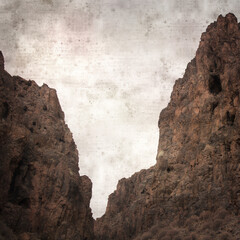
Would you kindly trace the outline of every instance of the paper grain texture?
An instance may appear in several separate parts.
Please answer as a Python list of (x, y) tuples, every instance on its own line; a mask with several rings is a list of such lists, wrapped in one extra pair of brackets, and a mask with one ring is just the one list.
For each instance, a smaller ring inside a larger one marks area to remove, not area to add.
[(82, 0), (42, 0), (12, 1), (0, 0), (0, 24), (1, 30), (0, 45), (5, 57), (6, 68), (13, 75), (19, 75), (27, 79), (33, 79), (40, 85), (44, 83), (56, 89), (68, 124), (78, 147), (81, 173), (89, 176), (93, 182), (93, 195), (91, 206), (95, 217), (99, 217), (104, 213), (108, 196), (116, 187), (117, 181), (123, 177), (128, 177), (143, 168), (147, 168), (155, 163), (159, 133), (157, 125), (160, 110), (167, 106), (174, 81), (182, 75), (188, 62), (194, 57), (200, 38), (201, 33), (205, 31), (207, 25), (216, 19), (218, 15), (233, 12), (239, 19), (240, 15), (240, 1), (208, 0), (190, 0), (186, 1), (174, 0), (150, 1), (136, 0)]

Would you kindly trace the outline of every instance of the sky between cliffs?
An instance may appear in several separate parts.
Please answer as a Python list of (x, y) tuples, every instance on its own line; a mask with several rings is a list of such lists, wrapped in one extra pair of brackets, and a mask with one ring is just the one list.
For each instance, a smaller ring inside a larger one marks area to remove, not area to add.
[(158, 129), (157, 124), (160, 111), (167, 105), (174, 81), (183, 75), (186, 65), (195, 55), (201, 35), (209, 24), (215, 20), (219, 14), (234, 13), (239, 19), (240, 13), (240, 1), (212, 0), (146, 0), (24, 0), (0, 0), (0, 49), (4, 52), (6, 69), (13, 75), (19, 75), (27, 79), (33, 79), (40, 85), (46, 83), (57, 90), (61, 105), (65, 114), (66, 121), (72, 132), (79, 151), (80, 169), (80, 174), (89, 176), (93, 183), (93, 194), (91, 205), (95, 217), (100, 217), (105, 211), (108, 195), (116, 189), (117, 182), (120, 178), (129, 177), (135, 172), (155, 164), (155, 160), (158, 142)]

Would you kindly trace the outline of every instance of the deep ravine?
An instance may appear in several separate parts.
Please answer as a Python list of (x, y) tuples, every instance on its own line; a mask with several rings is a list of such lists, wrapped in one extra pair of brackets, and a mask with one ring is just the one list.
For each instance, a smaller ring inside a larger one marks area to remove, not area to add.
[(55, 90), (44, 84), (41, 88), (33, 81), (27, 81), (17, 76), (12, 77), (4, 69), (4, 59), (0, 51), (0, 191), (0, 240), (144, 240), (205, 240), (209, 239), (230, 240), (240, 240), (240, 95), (240, 25), (233, 14), (228, 14), (224, 17), (220, 15), (215, 23), (210, 24), (201, 39), (195, 58), (188, 64), (184, 76), (176, 81), (168, 106), (161, 112), (159, 120), (160, 137), (156, 163), (152, 168), (135, 173), (129, 179), (120, 179), (116, 191), (109, 196), (106, 213), (94, 222), (89, 204), (91, 198), (92, 184), (88, 176), (79, 176), (78, 153), (71, 133), (64, 121), (64, 114), (61, 109)]

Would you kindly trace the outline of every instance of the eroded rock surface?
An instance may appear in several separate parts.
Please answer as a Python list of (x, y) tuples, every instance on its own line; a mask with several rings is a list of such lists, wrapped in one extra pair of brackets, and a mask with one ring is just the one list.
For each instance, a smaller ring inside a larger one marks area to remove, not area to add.
[(55, 90), (50, 88), (46, 85), (40, 87), (33, 81), (27, 81), (19, 77), (11, 77), (4, 69), (4, 60), (1, 52), (0, 54), (0, 168), (0, 239), (19, 239), (26, 240), (31, 239), (58, 240), (62, 239), (89, 240), (93, 239), (93, 222), (91, 210), (89, 206), (92, 184), (89, 178), (85, 176), (80, 177), (78, 171), (78, 153), (70, 131), (64, 121), (64, 114), (61, 109)]
[(120, 180), (116, 191), (110, 195), (106, 212), (104, 216), (96, 221), (95, 232), (98, 240), (165, 239), (240, 239), (240, 142), (240, 101), (239, 97), (240, 87), (240, 34), (239, 25), (236, 18), (232, 13), (224, 16), (219, 16), (216, 22), (209, 25), (206, 31), (202, 36), (196, 56), (188, 65), (184, 76), (175, 82), (169, 105), (161, 112), (159, 121), (160, 137), (156, 165), (148, 170), (143, 170), (129, 178)]

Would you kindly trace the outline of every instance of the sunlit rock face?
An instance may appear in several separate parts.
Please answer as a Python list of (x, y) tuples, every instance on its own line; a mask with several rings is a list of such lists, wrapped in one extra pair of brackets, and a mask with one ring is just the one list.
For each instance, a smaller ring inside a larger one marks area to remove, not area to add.
[(89, 178), (85, 176), (79, 176), (78, 159), (78, 153), (70, 131), (64, 120), (64, 114), (61, 109), (55, 90), (50, 88), (46, 85), (39, 87), (33, 80), (26, 81), (20, 77), (10, 76), (4, 69), (4, 61), (2, 53), (0, 53), (0, 164), (0, 239), (47, 239), (51, 240), (70, 239), (93, 239), (93, 222), (91, 210), (89, 206), (92, 184)]
[(104, 216), (96, 221), (95, 228), (95, 233), (98, 240), (109, 239), (123, 240), (136, 239), (237, 239), (240, 235), (239, 223), (240, 195), (240, 104), (239, 96), (240, 88), (240, 34), (239, 25), (236, 18), (233, 14), (228, 14), (224, 17), (220, 15), (216, 21), (208, 26), (206, 32), (202, 34), (200, 43), (194, 59), (188, 64), (184, 76), (176, 81), (168, 106), (161, 112), (159, 121), (160, 137), (156, 165), (149, 169), (138, 172), (128, 179), (123, 179), (119, 181), (116, 191), (110, 195), (106, 212)]

